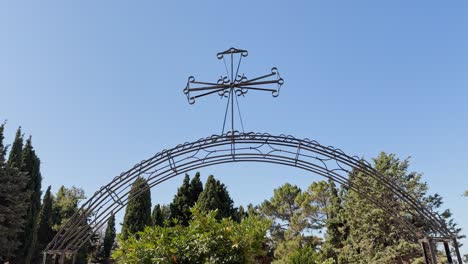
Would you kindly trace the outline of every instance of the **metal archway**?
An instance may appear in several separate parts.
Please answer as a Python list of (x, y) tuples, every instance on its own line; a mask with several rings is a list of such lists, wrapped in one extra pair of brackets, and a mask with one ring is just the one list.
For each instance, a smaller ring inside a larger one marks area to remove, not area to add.
[[(294, 167), (308, 171), (328, 178), (356, 192), (393, 216), (399, 223), (398, 227), (408, 231), (416, 241), (421, 240), (427, 263), (435, 263), (434, 242), (442, 242), (448, 251), (448, 243), (453, 243), (458, 259), (461, 264), (461, 259), (455, 235), (447, 227), (439, 215), (431, 211), (411, 195), (401, 186), (372, 168), (369, 163), (356, 156), (349, 156), (339, 149), (329, 146), (324, 146), (313, 140), (305, 139), (299, 139), (285, 135), (275, 136), (263, 133), (229, 133), (221, 135), (215, 135), (192, 142), (181, 144), (173, 148), (161, 151), (149, 159), (141, 161), (129, 170), (117, 176), (108, 184), (102, 187), (82, 205), (78, 212), (66, 223), (44, 250), (44, 264), (50, 255), (59, 255), (62, 263), (67, 255), (74, 255), (87, 240), (106, 223), (111, 214), (123, 209), (128, 202), (130, 188), (136, 177), (144, 177), (151, 188), (173, 177), (195, 169), (226, 163), (239, 162), (262, 162)], [(358, 171), (382, 184), (404, 203), (404, 208), (394, 208), (375, 199), (369, 195), (370, 190), (363, 186), (356, 187), (349, 183), (348, 175), (353, 171)], [(424, 227), (416, 227), (401, 213), (402, 209), (406, 213), (412, 214), (425, 223)], [(451, 261), (450, 252), (446, 257)]]

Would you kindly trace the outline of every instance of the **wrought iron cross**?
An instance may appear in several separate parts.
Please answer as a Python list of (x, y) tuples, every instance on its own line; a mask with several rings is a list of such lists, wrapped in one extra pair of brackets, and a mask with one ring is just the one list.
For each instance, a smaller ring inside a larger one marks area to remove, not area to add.
[[(248, 56), (248, 51), (234, 48), (220, 52), (216, 55), (219, 60), (223, 60), (226, 72), (225, 76), (221, 75), (216, 83), (196, 81), (194, 76), (189, 77), (186, 86), (183, 91), (187, 98), (189, 104), (194, 104), (196, 99), (213, 94), (216, 94), (222, 98), (227, 98), (227, 102), (223, 125), (222, 133), (223, 135), (228, 114), (230, 110), (231, 122), (231, 132), (234, 136), (234, 100), (236, 102), (242, 127), (243, 129), (243, 124), (237, 97), (246, 95), (249, 90), (261, 91), (266, 92), (271, 92), (273, 97), (277, 97), (284, 82), (275, 66), (271, 69), (271, 73), (258, 77), (249, 80), (244, 74), (240, 75), (239, 71), (242, 58)], [(237, 58), (237, 66), (233, 64)], [(272, 85), (276, 85), (276, 87), (267, 87)], [(225, 57), (229, 60), (227, 64)]]

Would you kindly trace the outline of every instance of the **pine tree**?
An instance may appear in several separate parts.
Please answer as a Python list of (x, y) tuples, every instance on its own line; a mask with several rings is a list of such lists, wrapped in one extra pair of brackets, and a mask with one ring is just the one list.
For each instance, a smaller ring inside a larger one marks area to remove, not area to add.
[[(419, 245), (408, 231), (394, 228), (399, 225), (395, 216), (389, 215), (387, 211), (378, 207), (360, 194), (353, 190), (348, 190), (344, 197), (343, 208), (348, 226), (349, 232), (339, 257), (343, 263), (398, 263), (402, 260), (409, 262), (413, 261), (420, 257), (422, 253)], [(418, 181), (420, 177), (416, 174), (407, 172), (409, 164), (407, 160), (400, 161), (392, 154), (381, 153), (374, 161), (374, 168), (381, 174), (407, 190), (417, 199), (422, 199), (425, 192), (426, 186)], [(376, 180), (363, 174), (359, 171), (352, 171), (349, 180), (352, 186), (376, 200), (400, 212), (407, 214), (407, 209), (400, 199), (393, 194), (388, 188)]]
[(217, 219), (227, 218), (235, 218), (236, 211), (233, 206), (233, 201), (229, 195), (226, 186), (219, 181), (214, 179), (214, 178), (211, 174), (207, 180), (203, 191), (200, 195), (197, 202), (202, 210), (207, 211), (214, 210), (218, 209)]
[(27, 140), (22, 153), (21, 171), (27, 174), (28, 181), (26, 189), (31, 193), (26, 218), (25, 217), (26, 222), (24, 230), (21, 234), (20, 238), (22, 245), (18, 250), (16, 262), (26, 262), (22, 260), (28, 253), (31, 247), (34, 247), (32, 237), (34, 233), (35, 225), (41, 204), (41, 181), (42, 179), (40, 171), (40, 160), (36, 155), (31, 140), (31, 136)]
[(301, 189), (295, 185), (287, 183), (274, 190), (273, 198), (271, 198), (263, 202), (260, 207), (262, 214), (272, 219), (274, 223), (270, 230), (274, 240), (283, 240), (300, 235), (300, 234), (305, 228), (305, 222), (301, 221), (295, 221), (295, 219), (305, 219), (301, 215), (301, 204), (299, 203), (299, 199), (302, 193)]
[(103, 244), (103, 256), (106, 261), (109, 259), (110, 253), (114, 245), (115, 240), (116, 236), (115, 223), (115, 218), (114, 214), (112, 214), (108, 221), (104, 237)]
[(4, 123), (0, 127), (0, 261), (9, 262), (14, 256), (15, 252), (21, 244), (18, 236), (22, 231), (25, 223), (24, 218), (27, 212), (27, 201), (30, 193), (24, 190), (27, 184), (27, 179), (25, 174), (20, 172), (15, 166), (21, 163), (21, 156), (22, 142), (21, 131), (17, 132), (17, 136), (10, 154), (11, 159), (6, 162), (5, 157), (7, 149), (3, 144), (4, 134)]
[(42, 205), (39, 212), (36, 225), (37, 227), (33, 235), (33, 243), (31, 244), (35, 246), (30, 248), (26, 260), (27, 262), (38, 263), (41, 257), (40, 253), (44, 250), (47, 245), (52, 239), (54, 235), (54, 231), (52, 229), (52, 207), (53, 199), (51, 193), (51, 187), (50, 185), (44, 195)]
[(133, 184), (130, 191), (129, 196), (129, 201), (127, 205), (123, 223), (122, 228), (122, 233), (125, 238), (137, 232), (142, 231), (145, 227), (151, 225), (151, 197), (150, 190), (149, 186), (147, 182), (144, 178), (139, 177)]
[[(170, 210), (171, 219), (177, 219), (178, 223), (183, 225), (187, 226), (189, 221), (191, 217), (190, 207), (191, 208), (195, 202), (192, 203), (192, 199), (193, 197), (191, 193), (190, 194), (191, 189), (190, 178), (188, 174), (186, 174), (183, 181), (182, 185), (178, 189), (176, 194), (172, 202), (169, 206)], [(194, 189), (196, 187), (196, 183), (193, 186)]]

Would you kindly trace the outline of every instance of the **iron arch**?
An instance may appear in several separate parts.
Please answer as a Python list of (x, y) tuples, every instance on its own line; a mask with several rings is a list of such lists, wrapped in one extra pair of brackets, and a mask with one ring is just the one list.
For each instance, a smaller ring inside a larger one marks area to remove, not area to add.
[[(219, 164), (237, 162), (262, 162), (294, 167), (326, 177), (352, 190), (384, 210), (389, 214), (396, 217), (400, 227), (410, 232), (415, 240), (431, 237), (449, 238), (454, 239), (454, 235), (447, 227), (439, 215), (431, 211), (402, 187), (384, 175), (380, 174), (370, 166), (367, 162), (356, 156), (349, 156), (339, 149), (329, 146), (324, 146), (313, 140), (305, 139), (299, 139), (285, 135), (274, 136), (266, 133), (241, 133), (237, 132), (219, 135), (215, 135), (192, 142), (181, 144), (173, 148), (164, 150), (147, 159), (142, 161), (127, 171), (122, 173), (100, 189), (82, 205), (78, 211), (61, 229), (47, 246), (44, 252), (46, 258), (47, 254), (73, 255), (90, 237), (92, 233), (100, 229), (107, 221), (111, 214), (115, 213), (124, 208), (128, 201), (129, 192), (132, 184), (137, 177), (144, 177), (151, 188), (171, 178), (189, 171)], [(405, 212), (414, 214), (426, 223), (425, 228), (418, 228), (411, 223), (397, 210), (373, 198), (365, 187), (350, 184), (348, 176), (353, 171), (358, 171), (380, 183), (393, 193), (405, 206)]]

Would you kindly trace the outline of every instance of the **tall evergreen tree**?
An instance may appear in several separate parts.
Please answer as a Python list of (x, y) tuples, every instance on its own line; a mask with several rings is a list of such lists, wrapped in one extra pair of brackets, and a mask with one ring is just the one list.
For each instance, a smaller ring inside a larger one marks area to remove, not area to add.
[[(396, 228), (399, 224), (394, 216), (390, 215), (383, 209), (378, 207), (360, 194), (353, 190), (348, 190), (344, 197), (343, 207), (349, 230), (349, 234), (340, 253), (340, 263), (410, 263), (419, 258), (422, 254), (419, 243), (413, 240), (412, 235), (407, 231)], [(427, 186), (419, 181), (421, 175), (406, 172), (409, 165), (408, 160), (401, 161), (392, 154), (381, 153), (374, 161), (374, 168), (381, 174), (408, 191), (417, 199), (422, 201)], [(376, 180), (357, 171), (352, 171), (349, 180), (351, 184), (362, 192), (373, 197), (373, 199), (385, 204), (403, 214), (409, 215), (403, 202), (397, 197), (385, 186)]]
[(8, 162), (8, 166), (20, 169), (22, 164), (23, 141), (23, 136), (21, 131), (21, 127), (19, 127), (16, 132), (15, 138), (10, 152), (9, 155)]
[(41, 183), (42, 179), (40, 171), (40, 161), (36, 154), (31, 141), (31, 136), (27, 140), (22, 153), (21, 171), (27, 174), (28, 181), (26, 189), (31, 193), (27, 213), (25, 220), (26, 221), (24, 231), (20, 235), (20, 240), (22, 244), (17, 253), (16, 262), (20, 263), (21, 262), (29, 263), (24, 260), (24, 256), (28, 254), (29, 249), (34, 246), (32, 237), (34, 233), (35, 224), (41, 205)]
[(151, 199), (150, 188), (147, 182), (144, 178), (138, 177), (132, 185), (129, 195), (129, 201), (127, 205), (123, 223), (122, 228), (122, 233), (125, 238), (137, 232), (142, 231), (145, 227), (151, 225)]
[(328, 182), (330, 193), (330, 206), (328, 210), (328, 218), (326, 224), (326, 230), (325, 241), (321, 248), (323, 254), (326, 258), (330, 258), (334, 259), (335, 263), (339, 263), (339, 253), (343, 246), (344, 241), (347, 239), (348, 232), (348, 228), (343, 210), (342, 203), (342, 191), (340, 194), (331, 178)]
[(234, 219), (236, 216), (236, 211), (233, 206), (233, 201), (229, 195), (226, 186), (219, 181), (215, 179), (211, 174), (206, 181), (204, 189), (200, 195), (197, 202), (202, 210), (207, 211), (214, 210), (218, 210), (217, 218), (219, 219), (226, 218), (230, 217)]
[(4, 135), (4, 123), (0, 127), (0, 261), (9, 262), (14, 256), (15, 252), (21, 244), (18, 236), (22, 231), (24, 227), (24, 218), (27, 212), (27, 201), (30, 193), (24, 190), (27, 184), (27, 179), (25, 174), (20, 172), (15, 166), (21, 163), (21, 153), (22, 143), (22, 139), (20, 129), (16, 137), (12, 151), (14, 154), (9, 153), (11, 158), (7, 163), (5, 159), (7, 148), (3, 145)]
[(164, 226), (164, 218), (162, 213), (160, 204), (156, 204), (158, 205), (155, 205), (153, 211), (152, 210), (151, 222), (152, 226)]
[(235, 218), (234, 220), (238, 222), (241, 222), (244, 218), (248, 217), (248, 213), (247, 213), (242, 205), (241, 204), (235, 214)]
[(104, 237), (103, 244), (103, 257), (104, 257), (106, 261), (108, 261), (112, 248), (113, 248), (116, 236), (115, 223), (115, 218), (114, 214), (112, 214), (108, 221)]
[(34, 246), (29, 249), (27, 257), (25, 262), (40, 263), (41, 253), (52, 239), (55, 233), (52, 229), (52, 207), (53, 199), (51, 193), (51, 186), (49, 186), (44, 196), (43, 200), (36, 224), (37, 228), (36, 228), (32, 239), (33, 241), (32, 245)]
[(177, 193), (174, 197), (173, 202), (169, 205), (171, 218), (173, 219), (177, 219), (178, 223), (186, 226), (191, 218), (191, 213), (190, 208), (194, 206), (200, 194), (203, 190), (202, 184), (200, 180), (200, 174), (197, 172), (194, 178), (190, 182), (190, 178), (188, 174), (185, 175), (182, 185), (178, 189)]
[(193, 179), (191, 180), (189, 188), (189, 198), (190, 196), (189, 202), (189, 206), (192, 207), (197, 201), (199, 197), (203, 190), (203, 185), (200, 179), (200, 173), (198, 172), (197, 171)]
[(190, 218), (190, 207), (188, 206), (190, 198), (189, 187), (190, 189), (190, 177), (186, 173), (182, 185), (178, 189), (176, 194), (174, 197), (172, 202), (169, 206), (170, 210), (170, 215), (171, 219), (176, 219), (179, 223), (183, 225), (187, 225)]

